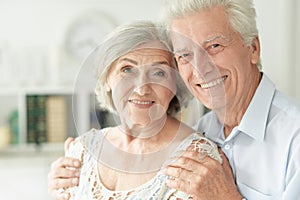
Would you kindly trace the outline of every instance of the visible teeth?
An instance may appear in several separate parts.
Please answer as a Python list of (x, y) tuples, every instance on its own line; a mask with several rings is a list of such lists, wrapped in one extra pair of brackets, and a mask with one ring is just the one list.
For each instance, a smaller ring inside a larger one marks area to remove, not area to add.
[(137, 104), (148, 105), (153, 103), (153, 101), (144, 101), (134, 100), (130, 100), (130, 102)]
[(210, 82), (199, 85), (204, 89), (206, 89), (217, 85), (223, 82), (227, 77), (228, 76), (224, 76), (220, 78)]

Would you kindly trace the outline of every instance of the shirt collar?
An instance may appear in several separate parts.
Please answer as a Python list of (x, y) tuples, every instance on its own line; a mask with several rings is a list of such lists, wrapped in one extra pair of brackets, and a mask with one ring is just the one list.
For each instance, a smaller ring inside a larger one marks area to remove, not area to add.
[(257, 140), (263, 141), (264, 139), (268, 117), (269, 112), (275, 91), (275, 87), (273, 83), (271, 81), (266, 75), (262, 73), (262, 79), (249, 105), (238, 127), (238, 129), (253, 138)]

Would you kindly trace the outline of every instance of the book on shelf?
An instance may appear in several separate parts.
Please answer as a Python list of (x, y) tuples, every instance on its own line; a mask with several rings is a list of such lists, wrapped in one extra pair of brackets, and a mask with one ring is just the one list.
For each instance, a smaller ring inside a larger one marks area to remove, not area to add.
[(66, 102), (65, 97), (61, 96), (50, 96), (52, 97), (48, 97), (46, 104), (46, 125), (47, 130), (48, 142), (61, 142), (65, 140), (67, 136), (67, 113)]
[(27, 143), (34, 143), (38, 144), (48, 142), (62, 142), (66, 139), (67, 135), (67, 111), (66, 100), (64, 96), (40, 95), (29, 95), (26, 97), (27, 105)]

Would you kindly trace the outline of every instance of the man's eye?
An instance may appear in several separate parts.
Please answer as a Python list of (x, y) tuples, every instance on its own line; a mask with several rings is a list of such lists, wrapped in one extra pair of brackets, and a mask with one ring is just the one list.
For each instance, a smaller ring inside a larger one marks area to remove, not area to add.
[(188, 53), (183, 53), (181, 56), (184, 58), (186, 58), (190, 56), (190, 54)]
[(212, 55), (216, 54), (224, 50), (224, 46), (218, 43), (214, 43), (216, 44), (213, 44), (207, 47), (209, 48), (206, 49), (209, 54)]
[(212, 45), (211, 46), (212, 50), (213, 49), (217, 48), (221, 46), (220, 44), (214, 44)]
[(192, 54), (190, 53), (183, 53), (181, 54), (180, 54), (175, 57), (178, 64), (186, 64), (190, 62), (192, 58)]

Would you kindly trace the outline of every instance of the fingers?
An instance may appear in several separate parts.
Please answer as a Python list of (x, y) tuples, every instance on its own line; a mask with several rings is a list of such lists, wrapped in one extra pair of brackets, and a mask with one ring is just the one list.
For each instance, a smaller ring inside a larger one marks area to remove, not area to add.
[(48, 178), (77, 178), (80, 176), (80, 171), (79, 169), (63, 168), (53, 168), (55, 169), (51, 169), (48, 175)]
[[(65, 179), (71, 179), (78, 178), (80, 174), (79, 168), (81, 164), (79, 160), (77, 159), (65, 157), (61, 157), (55, 161), (51, 164), (51, 168), (49, 173), (48, 174), (48, 180), (53, 182), (55, 180), (56, 182), (61, 181), (62, 181)], [(60, 182), (58, 183), (52, 184), (55, 185), (60, 184)], [(60, 187), (62, 185), (58, 185), (56, 188)]]
[(71, 197), (70, 196), (67, 192), (61, 192), (58, 190), (51, 190), (49, 189), (48, 193), (49, 193), (51, 197), (52, 197), (56, 200), (67, 200)]
[(49, 189), (56, 190), (60, 189), (61, 188), (66, 188), (70, 187), (77, 186), (79, 182), (79, 178), (78, 177), (70, 178), (64, 179), (66, 178), (55, 178), (53, 179), (52, 177), (48, 177), (49, 185), (48, 184)]
[(55, 161), (51, 164), (51, 169), (63, 168), (67, 167), (76, 168), (74, 169), (79, 168), (80, 168), (81, 164), (80, 160), (74, 158), (68, 157), (61, 157)]
[(188, 171), (201, 171), (199, 167), (206, 165), (216, 165), (219, 163), (216, 160), (208, 156), (204, 152), (204, 154), (193, 151), (186, 151), (182, 153), (179, 158), (177, 158), (173, 159), (173, 161), (169, 166), (186, 169)]
[(69, 194), (65, 192), (61, 192), (61, 189), (64, 188), (72, 187), (78, 185), (79, 181), (80, 171), (81, 162), (77, 159), (66, 157), (60, 157), (55, 161), (51, 164), (51, 168), (49, 173), (48, 174), (48, 191), (50, 195), (54, 198), (58, 200), (69, 199)]
[(172, 179), (167, 179), (166, 182), (167, 186), (174, 189), (181, 191), (182, 191), (188, 194), (192, 194), (191, 185), (189, 181), (187, 181), (183, 180), (179, 181)]
[(219, 150), (221, 156), (223, 160), (222, 166), (224, 171), (226, 175), (229, 180), (234, 180), (234, 178), (232, 170), (229, 162), (226, 156), (223, 152)]
[(221, 165), (219, 162), (205, 154), (200, 154), (194, 151), (186, 151), (180, 155), (180, 157), (166, 167), (163, 172), (166, 175), (171, 178), (167, 179), (166, 183), (168, 187), (170, 187), (187, 193), (192, 195), (196, 194), (203, 188), (207, 185), (210, 180), (209, 176), (213, 178), (215, 171), (221, 169)]

